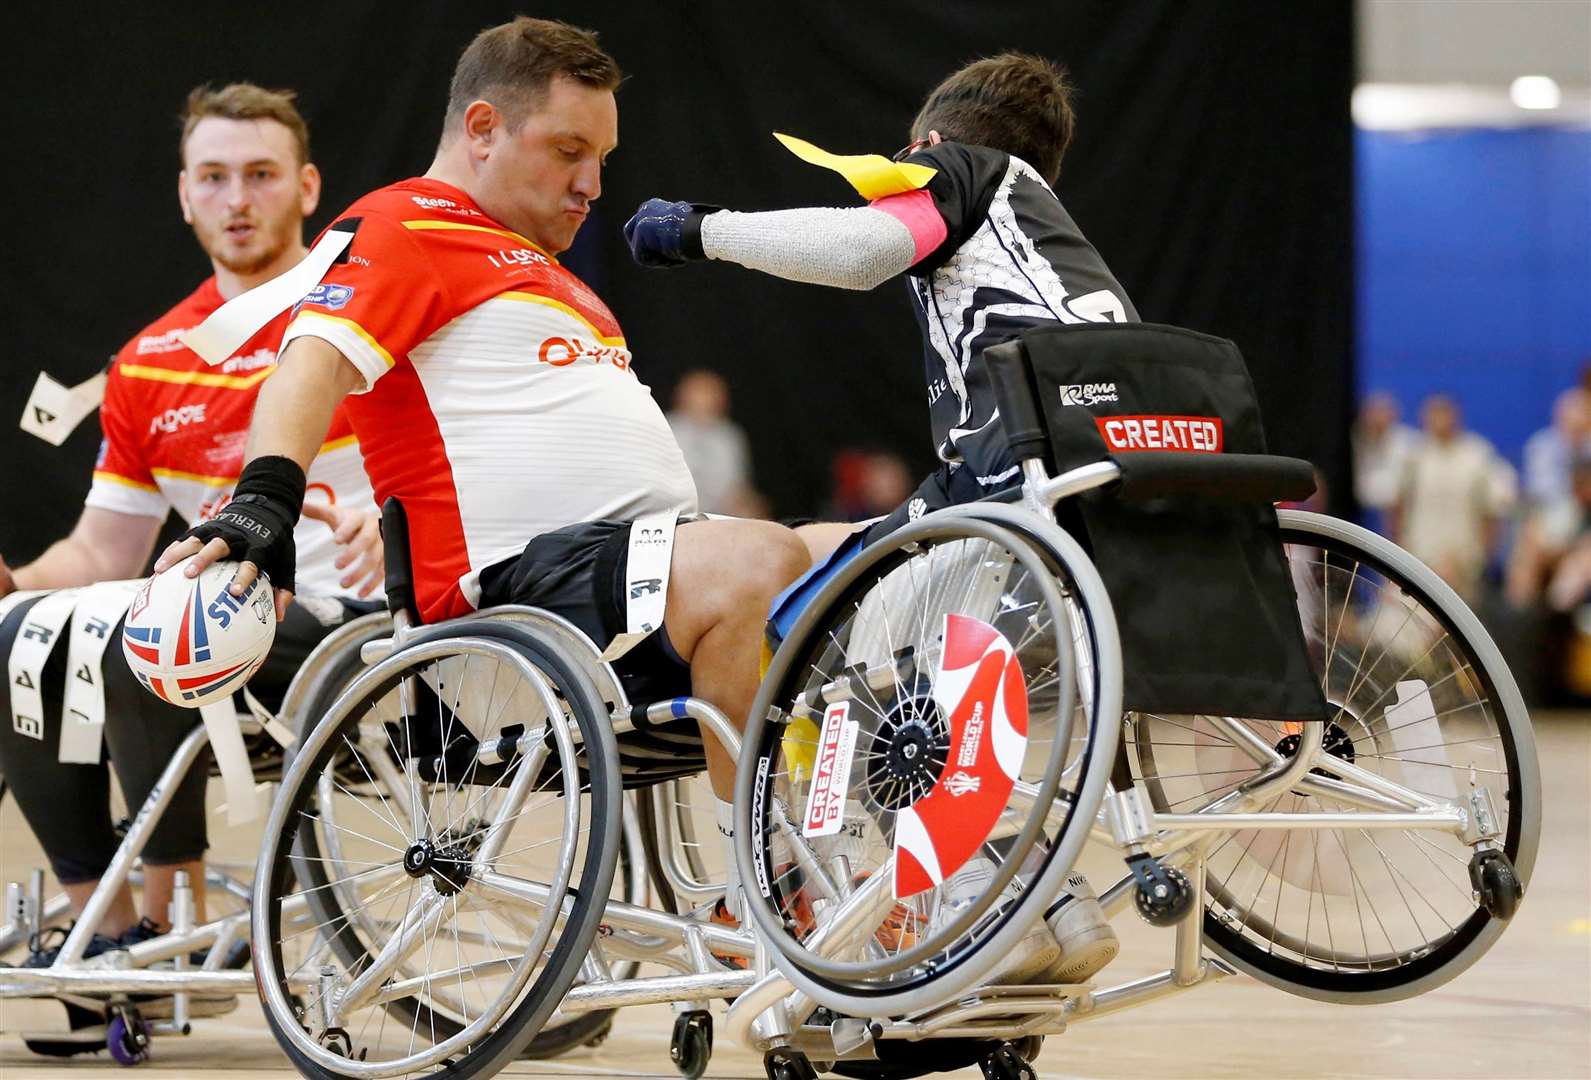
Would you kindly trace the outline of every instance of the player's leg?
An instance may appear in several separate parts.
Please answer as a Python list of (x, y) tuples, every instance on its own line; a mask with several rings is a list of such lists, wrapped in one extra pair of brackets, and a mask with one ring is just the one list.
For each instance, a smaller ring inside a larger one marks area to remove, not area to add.
[[(18, 718), (13, 712), (10, 680), (0, 681), (0, 769), (21, 812), (40, 843), (71, 904), (74, 915), (80, 915), (119, 846), (110, 812), (109, 772), (103, 761), (91, 765), (62, 763), (58, 759), (67, 650), (64, 643), (53, 650), (39, 678), (43, 716)], [(138, 921), (130, 890), (124, 887), (118, 894), (97, 931), (111, 940)], [(30, 604), (25, 604), (12, 611), (0, 627), (0, 658), (8, 659), (16, 637), (20, 633)]]
[[(759, 684), (763, 632), (772, 599), (810, 566), (809, 551), (794, 531), (771, 522), (728, 519), (685, 523), (676, 529), (664, 623), (670, 645), (689, 664), (693, 694), (714, 704), (739, 728), (743, 728)], [(714, 793), (725, 803), (733, 798), (735, 761), (715, 738), (705, 737), (705, 751)]]

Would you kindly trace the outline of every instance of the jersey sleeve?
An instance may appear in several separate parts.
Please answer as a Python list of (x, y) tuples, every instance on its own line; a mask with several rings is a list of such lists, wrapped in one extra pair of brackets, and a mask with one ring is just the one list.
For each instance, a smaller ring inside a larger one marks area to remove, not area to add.
[(145, 455), (145, 433), (139, 422), (143, 411), (138, 408), (137, 391), (120, 372), (120, 356), (108, 372), (105, 394), (100, 410), (102, 440), (92, 477), (92, 484), (85, 502), (87, 506), (131, 515), (164, 518), (170, 509), (167, 499), (159, 490)]
[(360, 218), (352, 243), (319, 284), (295, 306), (282, 341), (283, 351), (295, 338), (308, 336), (322, 339), (337, 348), (358, 370), (365, 384), (354, 393), (365, 393), (398, 362), (446, 321), (447, 303), (443, 281), (426, 251), (401, 221), (374, 215)]
[(980, 226), (1009, 163), (1009, 156), (1001, 151), (946, 141), (914, 153), (907, 160), (936, 170), (926, 188), (945, 227), (945, 233), (937, 248), (913, 264), (908, 273), (923, 278), (943, 264)]

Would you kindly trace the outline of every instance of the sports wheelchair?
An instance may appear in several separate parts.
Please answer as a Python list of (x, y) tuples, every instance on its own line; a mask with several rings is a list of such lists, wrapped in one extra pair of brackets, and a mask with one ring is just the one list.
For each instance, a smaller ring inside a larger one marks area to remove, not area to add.
[[(121, 845), (76, 926), (68, 933), (53, 965), (42, 970), (0, 966), (0, 997), (12, 1000), (14, 1010), (26, 999), (49, 1000), (50, 1006), (19, 1008), (25, 1044), (36, 1053), (62, 1057), (106, 1048), (122, 1065), (147, 1061), (153, 1036), (190, 1034), (193, 1020), (234, 1011), (240, 998), (254, 994), (254, 976), (248, 969), (252, 861), (235, 865), (209, 858), (205, 867), (214, 916), (202, 925), (195, 922), (190, 888), (178, 882), (169, 932), (121, 951), (88, 959), (82, 954), (122, 884), (141, 885), (140, 858), (150, 835), (167, 810), (174, 791), (211, 742), (206, 724), (195, 723), (142, 806), (125, 825)], [(361, 646), (392, 634), (392, 616), (382, 610), (348, 620), (325, 637), (300, 666), (275, 716), (250, 696), (240, 695), (249, 710), (237, 715), (254, 780), (265, 791), (280, 779), (284, 747), (290, 747), (308, 718), (323, 715), (349, 680), (364, 667)], [(70, 915), (66, 895), (44, 896), (44, 871), (35, 869), (27, 885), (8, 883), (0, 935), (0, 956), (12, 953), (48, 928), (66, 925)], [(548, 1026), (525, 1049), (524, 1057), (549, 1057), (605, 1038), (612, 1014), (596, 1012)], [(643, 864), (637, 837), (620, 849), (619, 886), (625, 899), (641, 900), (644, 883), (629, 869)], [(41, 1012), (50, 1015), (43, 1025), (28, 1022)]]
[[(299, 743), (268, 821), (252, 906), (256, 974), (271, 1031), (306, 1077), (492, 1076), (550, 1022), (600, 1009), (669, 1001), (677, 1012), (670, 1057), (685, 1076), (700, 1076), (712, 1050), (711, 1002), (727, 1001), (727, 1036), (762, 1053), (768, 1077), (906, 1077), (975, 1064), (995, 1080), (1026, 1078), (1045, 1035), (1240, 972), (1292, 993), (1333, 1002), (1376, 1003), (1420, 994), (1457, 976), (1497, 940), (1528, 885), (1540, 826), (1539, 777), (1529, 719), (1510, 673), (1477, 620), (1438, 576), (1390, 543), (1342, 520), (1272, 505), (1314, 490), (1307, 463), (1264, 455), (1246, 372), (1231, 343), (1150, 326), (1121, 338), (1066, 328), (1067, 344), (1031, 332), (990, 362), (1024, 483), (1007, 498), (929, 513), (812, 578), (773, 655), (744, 734), (698, 699), (631, 704), (593, 642), (553, 614), (517, 607), (420, 628), (401, 610), (408, 580), (400, 559), (387, 590), (400, 605), (391, 640), (365, 646), (370, 663)], [(1115, 986), (1059, 982), (1012, 966), (1091, 840), (1121, 854), (1126, 869), (1100, 900), (1174, 932), (1167, 970)], [(683, 773), (701, 765), (685, 748), (698, 725), (740, 753), (735, 808), (741, 926), (722, 925), (684, 910), (714, 892), (680, 811)], [(1057, 387), (1153, 397), (1164, 370), (1191, 369), (1163, 412), (1222, 419), (1228, 453), (1072, 453), (1071, 435), (1106, 430)], [(1224, 587), (1167, 629), (1164, 593), (1110, 567), (1118, 507), (1131, 528), (1152, 523), (1173, 574), (1184, 545), (1235, 558), (1257, 585)], [(610, 898), (625, 828), (624, 788), (666, 783), (646, 815), (650, 874), (671, 893), (667, 911)], [(1188, 654), (1292, 680), (1292, 699), (1265, 682), (1189, 669)], [(1280, 596), (1286, 621), (1250, 621), (1272, 638), (1222, 639), (1228, 628)], [(1234, 688), (1256, 708), (1149, 706)], [(1208, 386), (1236, 388), (1224, 401), (1194, 400)], [(1242, 528), (1258, 542), (1220, 554)], [(402, 555), (394, 512), (387, 553)]]

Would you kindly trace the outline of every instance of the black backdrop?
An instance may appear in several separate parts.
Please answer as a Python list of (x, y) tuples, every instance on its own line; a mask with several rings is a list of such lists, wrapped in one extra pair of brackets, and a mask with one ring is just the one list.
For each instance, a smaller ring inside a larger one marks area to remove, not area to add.
[(618, 229), (638, 201), (654, 193), (751, 209), (856, 201), (836, 176), (796, 161), (770, 138), (778, 128), (839, 152), (894, 151), (926, 89), (961, 62), (1010, 47), (1036, 51), (1067, 63), (1078, 86), (1079, 131), (1057, 190), (1147, 318), (1235, 338), (1252, 365), (1274, 451), (1309, 457), (1325, 470), (1337, 506), (1346, 496), (1346, 435), (1352, 387), (1351, 5), (1185, 2), (922, 3), (748, 5), (715, 0), (691, 3), (399, 4), (346, 0), (334, 4), (216, 5), (100, 15), (68, 4), (17, 18), (5, 104), (9, 191), (3, 310), (9, 346), (0, 367), (0, 432), (6, 497), (0, 501), (0, 551), (15, 566), (68, 528), (80, 507), (98, 434), (92, 419), (60, 450), (20, 433), (14, 425), (38, 369), (72, 383), (91, 374), (126, 339), (191, 289), (209, 270), (176, 209), (175, 111), (193, 84), (242, 78), (299, 89), (327, 186), (314, 228), (360, 194), (429, 164), (452, 64), (474, 31), (524, 10), (593, 27), (630, 76), (619, 93), (621, 144), (606, 174), (604, 195), (568, 261), (607, 299), (627, 331), (639, 372), (664, 403), (679, 373), (703, 365), (724, 373), (753, 444), (758, 481), (782, 514), (814, 510), (827, 496), (832, 450), (857, 445), (897, 450), (919, 471), (931, 465), (918, 343), (902, 285), (861, 295), (792, 284), (722, 265), (643, 273), (628, 261)]

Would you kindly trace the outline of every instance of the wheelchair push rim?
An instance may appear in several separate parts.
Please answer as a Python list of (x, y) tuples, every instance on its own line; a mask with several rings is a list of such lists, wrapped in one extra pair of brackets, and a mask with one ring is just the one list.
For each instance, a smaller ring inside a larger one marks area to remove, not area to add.
[[(617, 855), (619, 786), (605, 776), (613, 758), (593, 717), (605, 715), (600, 698), (580, 670), (560, 649), (512, 627), (481, 622), (427, 632), (353, 682), (306, 741), (286, 776), (271, 817), (256, 883), (255, 932), (263, 947), (258, 978), (273, 1033), (305, 1075), (386, 1077), (444, 1066), (464, 1075), (495, 1071), (533, 1038), (572, 982), (595, 934), (601, 907), (590, 898), (608, 894)], [(303, 973), (284, 970), (285, 909), (311, 906), (279, 889), (288, 869), (306, 857), (300, 827), (342, 838), (334, 861), (321, 865), (351, 872), (318, 887), (342, 905), (342, 919), (310, 926), (320, 940)], [(421, 783), (423, 703), (431, 706), (445, 746), (463, 746), (472, 732), (469, 773), (448, 775), (448, 752), (433, 757), (442, 783)], [(556, 851), (536, 900), (502, 892), (500, 883), (535, 858), (533, 848)], [(337, 1023), (344, 1010), (321, 1011), (326, 992), (365, 991), (353, 1010), (358, 1025)], [(493, 676), (483, 712), (460, 701), (471, 673), (483, 676), (489, 664)], [(361, 926), (371, 937), (338, 943), (355, 925), (346, 912), (380, 904), (385, 910)], [(579, 763), (587, 766), (597, 789), (582, 830)], [(525, 843), (525, 828), (544, 820), (557, 822), (557, 837)], [(475, 769), (488, 745), (503, 744), (506, 756), (494, 771)], [(355, 794), (344, 781), (350, 755), (372, 791)], [(360, 743), (361, 729), (383, 733), (385, 763)], [(343, 814), (320, 817), (320, 802), (332, 790), (343, 800)], [(494, 815), (467, 836), (460, 832), (489, 803)], [(447, 1032), (430, 1029), (435, 1015), (453, 1018)], [(388, 1015), (410, 1017), (407, 1032), (394, 1030)], [(505, 671), (517, 680), (496, 699)], [(398, 764), (398, 787), (384, 793)], [(400, 724), (386, 722), (395, 702)], [(563, 810), (544, 817), (560, 796)]]

